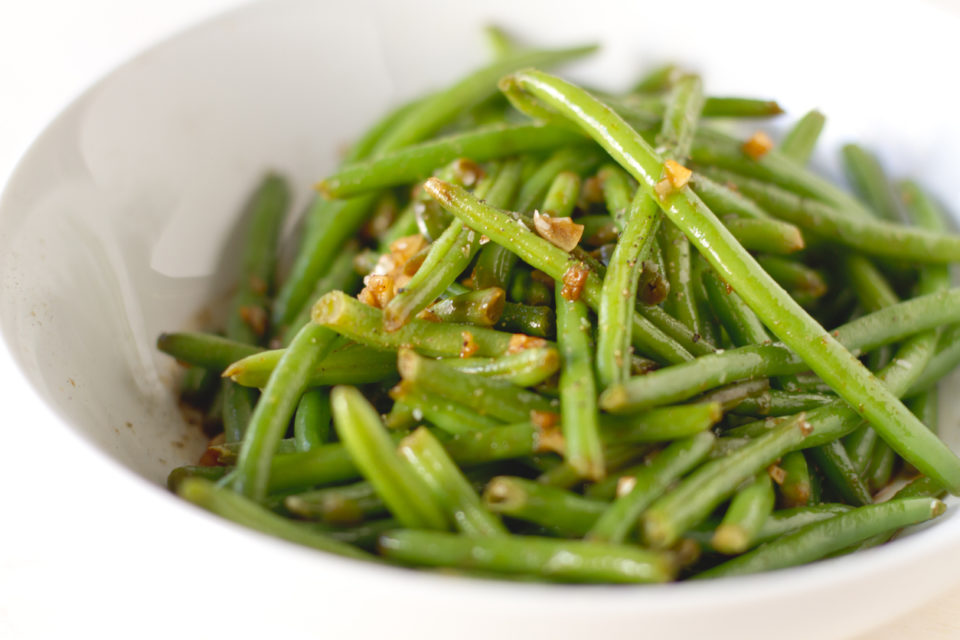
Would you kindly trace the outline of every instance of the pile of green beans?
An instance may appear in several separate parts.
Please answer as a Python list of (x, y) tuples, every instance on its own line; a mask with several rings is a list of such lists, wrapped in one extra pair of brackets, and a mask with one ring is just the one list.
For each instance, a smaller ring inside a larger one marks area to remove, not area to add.
[(157, 347), (185, 367), (180, 400), (202, 414), (210, 443), (197, 464), (173, 469), (167, 485), (182, 497), (227, 519), (301, 545), (359, 559), (488, 577), (557, 582), (641, 583), (714, 578), (781, 569), (871, 547), (944, 512), (943, 494), (960, 495), (960, 459), (938, 438), (937, 383), (960, 363), (960, 289), (950, 289), (949, 265), (960, 260), (960, 236), (950, 233), (940, 205), (914, 181), (891, 181), (872, 152), (851, 143), (841, 153), (851, 191), (807, 168), (826, 118), (814, 110), (796, 121), (779, 142), (746, 127), (784, 113), (772, 100), (706, 95), (702, 78), (673, 66), (655, 68), (620, 95), (585, 89), (539, 70), (587, 55), (596, 48), (528, 49), (492, 28), (494, 61), (457, 82), (393, 110), (361, 137), (339, 167), (319, 181), (291, 267), (276, 267), (290, 189), (281, 176), (269, 174), (249, 199), (238, 284), (221, 320), (204, 331), (163, 333)]

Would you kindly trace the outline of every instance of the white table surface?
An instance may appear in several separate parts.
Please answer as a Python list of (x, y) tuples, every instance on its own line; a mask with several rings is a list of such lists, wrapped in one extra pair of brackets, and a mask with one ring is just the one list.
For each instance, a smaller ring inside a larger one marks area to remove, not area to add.
[[(96, 571), (98, 557), (108, 554), (142, 553), (142, 541), (134, 539), (136, 514), (133, 486), (126, 487), (127, 473), (89, 451), (89, 446), (58, 425), (53, 415), (38, 410), (38, 400), (16, 369), (4, 344), (0, 341), (0, 385), (4, 418), (0, 427), (0, 489), (3, 507), (0, 528), (0, 638), (54, 637), (56, 608), (65, 605), (65, 589), (53, 586), (69, 581), (71, 606), (96, 608), (98, 581), (111, 578)], [(235, 0), (166, 0), (146, 3), (123, 0), (37, 0), (22, 2), (0, 1), (0, 184), (5, 183), (21, 154), (61, 108), (92, 82), (147, 45), (239, 2)], [(859, 639), (884, 640), (898, 638), (960, 638), (960, 592), (959, 588), (909, 616)], [(130, 629), (132, 638), (150, 635), (142, 626)], [(54, 437), (37, 437), (41, 426), (52, 428)], [(960, 3), (949, 0), (938, 2), (960, 10)], [(162, 591), (166, 585), (154, 585), (145, 595)], [(125, 505), (121, 515), (116, 505)]]

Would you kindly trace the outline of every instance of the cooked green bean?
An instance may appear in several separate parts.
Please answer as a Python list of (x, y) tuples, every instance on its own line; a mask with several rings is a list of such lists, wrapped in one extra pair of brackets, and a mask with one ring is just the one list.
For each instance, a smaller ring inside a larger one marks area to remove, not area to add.
[(798, 293), (814, 299), (821, 297), (827, 292), (827, 284), (820, 272), (800, 262), (791, 259), (775, 256), (759, 256), (757, 260), (763, 269), (779, 284), (797, 298)]
[(248, 424), (233, 481), (234, 488), (243, 495), (259, 501), (265, 498), (270, 477), (272, 457), (287, 428), (306, 385), (310, 373), (329, 351), (336, 338), (336, 334), (327, 328), (309, 323), (297, 334), (271, 374)]
[(554, 217), (570, 217), (575, 209), (580, 194), (581, 180), (579, 174), (569, 171), (562, 171), (555, 176), (543, 200), (543, 212)]
[(712, 547), (719, 552), (729, 555), (739, 554), (751, 548), (764, 523), (772, 513), (775, 501), (773, 485), (769, 475), (765, 471), (759, 473), (754, 481), (738, 491), (731, 501), (721, 523), (717, 528), (712, 539)]
[(564, 296), (566, 284), (558, 282), (556, 286), (556, 303), (558, 342), (562, 355), (562, 361), (559, 384), (562, 433), (566, 444), (564, 456), (567, 462), (585, 478), (599, 481), (605, 474), (605, 469), (598, 425), (597, 397), (590, 336), (592, 328), (584, 302), (567, 300)]
[(946, 506), (938, 500), (929, 498), (895, 499), (882, 504), (867, 505), (817, 523), (813, 523), (714, 568), (697, 575), (695, 579), (725, 577), (780, 569), (816, 560), (878, 534), (926, 521), (942, 514)]
[(803, 413), (744, 445), (723, 458), (707, 462), (682, 481), (679, 485), (654, 502), (646, 511), (642, 521), (644, 539), (657, 548), (668, 548), (680, 538), (687, 530), (707, 517), (712, 510), (732, 494), (740, 484), (800, 444), (809, 432), (810, 426)]
[(428, 307), (428, 312), (443, 322), (463, 323), (486, 327), (491, 327), (498, 323), (503, 313), (505, 302), (505, 294), (503, 290), (497, 287), (486, 288), (439, 300)]
[(703, 272), (702, 279), (709, 299), (720, 322), (736, 346), (746, 346), (752, 344), (764, 344), (770, 340), (765, 328), (756, 315), (743, 301), (738, 294), (731, 290), (720, 278), (714, 270)]
[(399, 454), (408, 461), (416, 473), (428, 487), (437, 503), (444, 509), (449, 520), (453, 522), (458, 530), (468, 536), (492, 536), (507, 535), (507, 530), (500, 520), (486, 509), (469, 482), (451, 459), (438, 440), (426, 429), (422, 427), (400, 442)]
[(486, 415), (508, 422), (521, 422), (530, 419), (531, 412), (555, 413), (559, 407), (552, 401), (537, 394), (519, 387), (505, 380), (475, 375), (457, 370), (438, 361), (422, 357), (410, 350), (400, 349), (397, 367), (404, 381), (421, 389), (432, 392), (460, 403), (482, 415)]
[(817, 110), (812, 110), (807, 113), (790, 128), (780, 144), (780, 153), (800, 165), (804, 165), (808, 163), (825, 123), (825, 116)]
[(327, 443), (330, 438), (332, 416), (328, 390), (320, 388), (307, 391), (301, 396), (294, 418), (294, 436), (298, 450), (305, 451)]
[(719, 216), (733, 216), (743, 219), (769, 219), (770, 215), (764, 211), (754, 202), (728, 186), (714, 181), (699, 172), (695, 172), (691, 178), (691, 183), (694, 191), (709, 208)]
[(462, 372), (506, 380), (516, 385), (525, 387), (534, 386), (546, 380), (560, 369), (560, 355), (556, 348), (550, 346), (527, 348), (515, 353), (511, 353), (495, 358), (451, 358), (442, 360), (444, 364)]
[[(391, 378), (395, 375), (395, 357), (393, 353), (374, 349), (363, 345), (347, 343), (341, 346), (336, 346), (308, 372), (305, 388), (333, 385), (337, 383), (352, 384), (363, 384)], [(270, 377), (288, 351), (289, 347), (285, 349), (263, 351), (234, 362), (222, 374), (242, 386), (262, 388), (266, 386)]]
[(814, 409), (830, 403), (836, 400), (835, 396), (821, 393), (793, 392), (771, 389), (747, 397), (730, 410), (734, 413), (743, 415), (760, 416), (784, 416)]
[(286, 496), (283, 503), (286, 509), (300, 518), (334, 524), (345, 525), (358, 524), (371, 517), (381, 517), (387, 513), (386, 506), (372, 485), (367, 480), (351, 484), (314, 490)]
[(776, 219), (758, 218), (748, 218), (729, 216), (723, 218), (724, 224), (738, 242), (748, 250), (776, 254), (791, 254), (803, 249), (805, 244), (802, 232), (794, 225)]
[(632, 487), (616, 499), (614, 503), (605, 509), (586, 535), (588, 540), (620, 543), (624, 542), (629, 532), (636, 524), (643, 511), (665, 492), (672, 483), (699, 464), (709, 452), (716, 440), (711, 432), (704, 432), (685, 439), (677, 440), (656, 455), (650, 463), (629, 476)]
[(783, 471), (785, 475), (780, 483), (778, 489), (783, 506), (790, 508), (801, 507), (810, 504), (812, 496), (812, 486), (811, 473), (805, 455), (802, 451), (794, 451), (785, 455), (778, 465)]
[(841, 149), (845, 172), (854, 189), (879, 217), (888, 221), (896, 222), (901, 220), (901, 214), (892, 189), (876, 156), (862, 147), (852, 144), (846, 144)]
[(624, 229), (626, 215), (636, 188), (634, 181), (628, 174), (615, 164), (606, 164), (597, 171), (597, 178), (599, 179), (604, 197), (606, 209), (619, 229)]
[(864, 505), (872, 502), (871, 492), (862, 479), (856, 465), (852, 462), (843, 444), (838, 441), (834, 441), (821, 446), (809, 449), (811, 456), (833, 487), (847, 504)]
[(221, 372), (232, 363), (262, 351), (259, 347), (238, 342), (212, 334), (196, 332), (175, 332), (173, 333), (162, 333), (157, 340), (157, 349), (181, 361), (194, 366)]
[[(358, 253), (356, 245), (351, 243), (340, 249), (339, 254), (330, 266), (328, 270), (317, 282), (309, 299), (314, 302), (330, 291), (343, 291), (347, 293), (354, 293), (360, 282), (360, 278), (354, 267), (354, 262)], [(310, 322), (312, 309), (311, 305), (307, 303), (285, 329), (282, 338), (283, 346), (288, 346), (289, 342), (303, 326)]]
[(445, 357), (458, 357), (463, 347), (464, 331), (469, 331), (477, 348), (475, 355), (488, 357), (501, 355), (507, 352), (512, 334), (484, 328), (438, 323), (413, 318), (397, 331), (388, 332), (383, 329), (382, 312), (338, 291), (334, 291), (323, 296), (313, 307), (313, 322), (331, 329), (352, 340), (378, 349), (395, 350), (405, 347), (410, 347), (425, 355)]
[(392, 514), (406, 527), (448, 529), (448, 520), (422, 479), (399, 456), (379, 416), (357, 389), (338, 385), (331, 391), (331, 402), (335, 427), (340, 438), (349, 454), (365, 477), (373, 486)]
[(397, 562), (416, 565), (488, 570), (500, 573), (537, 575), (558, 581), (634, 583), (664, 582), (672, 579), (675, 569), (670, 556), (627, 546), (560, 540), (530, 536), (502, 536), (486, 538), (475, 538), (425, 531), (399, 530), (381, 535), (378, 547), (383, 556)]
[(551, 125), (524, 124), (520, 125), (496, 125), (429, 141), (381, 155), (375, 158), (343, 167), (317, 184), (317, 188), (328, 198), (341, 198), (352, 197), (367, 192), (414, 182), (429, 176), (434, 169), (459, 158), (467, 157), (476, 162), (505, 158), (515, 154), (555, 149), (573, 144), (582, 144), (582, 137), (573, 132)]
[(396, 400), (411, 408), (415, 423), (424, 420), (444, 431), (453, 435), (483, 430), (503, 424), (500, 420), (481, 414), (460, 403), (430, 392), (419, 389), (412, 385), (403, 384), (395, 388), (391, 394)]
[(518, 477), (501, 476), (492, 479), (484, 490), (483, 499), (488, 508), (496, 513), (542, 526), (556, 535), (571, 537), (582, 537), (593, 526), (597, 519), (608, 507), (606, 502), (586, 498), (575, 493)]
[(578, 174), (583, 174), (589, 171), (602, 161), (602, 156), (594, 146), (585, 146), (581, 145), (577, 147), (565, 147), (558, 150), (531, 175), (523, 184), (517, 197), (516, 210), (522, 213), (532, 212), (544, 199), (556, 177), (563, 172), (572, 172)]
[(500, 330), (514, 332), (549, 339), (554, 338), (556, 334), (556, 320), (554, 311), (550, 308), (545, 306), (535, 306), (511, 302), (506, 302), (503, 311), (495, 327)]
[(664, 442), (695, 435), (708, 429), (722, 418), (722, 405), (718, 402), (699, 402), (693, 404), (659, 408), (638, 414), (624, 416), (600, 415), (600, 432), (604, 441), (610, 443), (641, 443)]
[(248, 527), (292, 542), (339, 555), (360, 559), (373, 559), (370, 555), (348, 544), (340, 542), (314, 530), (308, 526), (299, 524), (277, 515), (246, 498), (200, 477), (191, 477), (183, 480), (177, 488), (178, 494), (185, 499), (220, 516)]
[(222, 416), (225, 438), (229, 441), (238, 441), (242, 439), (245, 432), (257, 400), (257, 390), (246, 388), (230, 380), (224, 380), (223, 384), (222, 399)]

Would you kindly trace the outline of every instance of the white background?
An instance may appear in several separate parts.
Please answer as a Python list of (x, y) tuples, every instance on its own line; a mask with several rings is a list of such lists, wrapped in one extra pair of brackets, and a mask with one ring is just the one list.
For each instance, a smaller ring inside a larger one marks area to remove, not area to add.
[[(88, 447), (64, 428), (44, 429), (40, 438), (38, 424), (56, 421), (50, 414), (37, 413), (34, 395), (16, 371), (4, 344), (0, 343), (0, 531), (0, 638), (43, 637), (44, 618), (56, 616), (58, 608), (69, 603), (43, 601), (45, 585), (77, 572), (86, 572), (89, 590), (76, 593), (73, 605), (97, 602), (97, 557), (104, 553), (129, 554), (133, 562), (139, 553), (149, 553), (139, 541), (123, 536), (136, 530), (124, 527), (124, 522), (136, 516), (134, 491), (116, 485), (127, 477), (105, 458), (91, 455)], [(61, 108), (95, 80), (138, 51), (185, 26), (240, 3), (235, 0), (167, 0), (147, 3), (116, 0), (35, 0), (28, 2), (1, 0), (0, 5), (0, 183), (4, 183), (28, 145)], [(926, 611), (871, 637), (960, 637), (960, 626), (944, 625), (960, 596), (957, 592)], [(110, 493), (112, 505), (90, 498)], [(130, 635), (137, 638), (141, 632), (131, 627)], [(942, 0), (938, 3), (957, 7), (957, 3)]]

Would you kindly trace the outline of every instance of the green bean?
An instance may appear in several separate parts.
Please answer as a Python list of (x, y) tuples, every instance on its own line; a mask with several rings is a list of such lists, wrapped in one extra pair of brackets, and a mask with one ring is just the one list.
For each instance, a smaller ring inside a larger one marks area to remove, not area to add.
[(960, 363), (960, 325), (954, 325), (944, 330), (939, 340), (936, 352), (930, 361), (911, 386), (906, 395), (912, 396), (928, 390), (936, 388), (937, 383), (944, 377), (952, 372)]
[(484, 490), (483, 499), (488, 509), (496, 513), (542, 526), (549, 530), (554, 534), (566, 537), (581, 537), (593, 526), (597, 519), (606, 509), (608, 505), (604, 502), (583, 497), (575, 493), (518, 477), (499, 476), (492, 479)]
[(498, 322), (503, 312), (505, 301), (505, 295), (504, 290), (497, 287), (492, 287), (442, 299), (428, 307), (428, 312), (439, 318), (441, 322), (464, 323), (486, 327), (492, 327)]
[[(354, 341), (379, 349), (396, 350), (402, 347), (410, 347), (425, 355), (447, 357), (458, 357), (462, 348), (464, 327), (445, 323), (434, 323), (414, 318), (397, 331), (390, 333), (383, 329), (382, 312), (336, 290), (325, 295), (315, 304), (313, 311), (313, 322), (329, 328)], [(496, 356), (506, 353), (512, 334), (479, 327), (470, 327), (469, 332), (477, 346), (476, 356)]]
[(769, 391), (770, 381), (762, 378), (733, 383), (722, 387), (697, 397), (697, 403), (718, 403), (721, 412), (728, 412), (734, 410), (742, 403), (755, 396)]
[(819, 201), (797, 195), (774, 185), (728, 172), (710, 171), (712, 177), (720, 176), (733, 183), (747, 196), (755, 200), (772, 214), (803, 229), (858, 251), (866, 255), (925, 263), (948, 263), (960, 260), (960, 236), (900, 225), (871, 218), (846, 215), (846, 212)]
[(507, 531), (500, 520), (486, 509), (468, 481), (450, 458), (438, 440), (422, 426), (400, 442), (399, 454), (408, 461), (413, 469), (430, 491), (434, 499), (444, 510), (449, 520), (453, 522), (458, 530), (469, 536), (493, 536), (506, 535)]
[(504, 305), (503, 313), (494, 328), (502, 330), (544, 338), (554, 338), (556, 334), (556, 321), (554, 311), (547, 306), (535, 306), (518, 303), (508, 302)]
[(393, 530), (400, 526), (396, 520), (391, 517), (350, 526), (340, 526), (311, 523), (311, 528), (333, 539), (375, 553), (378, 537), (387, 531)]
[(940, 498), (946, 493), (941, 486), (929, 478), (924, 476), (919, 476), (900, 489), (893, 498), (901, 499), (921, 497)]
[(901, 220), (901, 214), (892, 189), (876, 156), (862, 147), (852, 144), (847, 144), (842, 149), (842, 156), (847, 177), (854, 189), (860, 196), (880, 218), (893, 222)]
[(699, 172), (695, 172), (691, 178), (691, 183), (694, 191), (709, 208), (721, 216), (735, 216), (742, 219), (769, 219), (770, 215), (759, 207), (756, 203), (745, 197), (736, 190), (712, 180)]
[(329, 201), (319, 197), (308, 214), (308, 228), (300, 251), (297, 255), (284, 283), (275, 296), (272, 315), (272, 324), (276, 327), (283, 327), (291, 323), (310, 302), (310, 296), (319, 280), (325, 274), (347, 240), (355, 235), (372, 210), (377, 196), (370, 194), (344, 201)]
[(801, 231), (794, 225), (778, 220), (770, 218), (747, 218), (728, 216), (723, 218), (724, 224), (738, 242), (748, 250), (764, 252), (774, 254), (790, 254), (805, 248), (805, 242)]
[(869, 312), (875, 311), (890, 306), (899, 302), (899, 298), (882, 273), (869, 261), (861, 256), (853, 254), (845, 256), (844, 264), (846, 275), (863, 308)]
[(646, 511), (642, 521), (644, 538), (652, 545), (658, 548), (668, 548), (690, 528), (700, 522), (709, 515), (711, 511), (733, 493), (740, 484), (800, 444), (809, 432), (810, 426), (803, 415), (796, 417), (774, 428), (770, 432), (751, 441), (723, 458), (707, 462), (682, 481), (679, 485), (654, 502)]
[(501, 28), (495, 25), (488, 25), (484, 27), (483, 32), (487, 45), (490, 49), (494, 59), (499, 59), (504, 58), (521, 50), (521, 48), (515, 40)]
[(406, 564), (474, 569), (510, 574), (530, 574), (560, 581), (634, 583), (665, 582), (672, 578), (675, 571), (672, 560), (669, 556), (632, 547), (524, 536), (502, 536), (486, 538), (475, 538), (423, 531), (399, 530), (382, 535), (379, 541), (380, 554), (391, 560)]
[[(591, 492), (587, 497), (605, 500), (611, 500), (615, 495), (618, 478), (622, 468), (640, 459), (650, 451), (652, 447), (648, 446), (637, 446), (633, 444), (608, 444), (604, 449), (604, 457), (608, 473), (608, 477), (600, 482), (588, 486), (588, 488), (599, 487), (596, 492)], [(537, 479), (538, 483), (557, 488), (570, 489), (580, 484), (583, 480), (576, 471), (565, 461), (542, 473)]]
[(213, 482), (218, 481), (222, 478), (230, 471), (230, 467), (220, 466), (208, 466), (188, 465), (175, 468), (170, 472), (167, 478), (167, 488), (173, 492), (177, 492), (179, 487), (186, 479), (198, 477)]
[[(338, 383), (351, 384), (359, 384), (375, 382), (390, 378), (395, 375), (395, 357), (391, 352), (381, 351), (362, 345), (348, 343), (342, 346), (336, 346), (309, 371), (305, 383), (305, 388), (330, 385)], [(224, 376), (245, 387), (264, 387), (282, 359), (289, 352), (289, 348), (265, 351), (244, 358), (230, 365), (224, 372)]]
[(655, 456), (650, 464), (638, 470), (632, 477), (630, 490), (617, 498), (615, 502), (605, 509), (586, 535), (587, 540), (620, 543), (624, 542), (629, 532), (635, 525), (643, 511), (664, 493), (672, 483), (699, 464), (707, 455), (717, 439), (708, 431), (683, 439), (677, 440)]
[(547, 191), (543, 201), (543, 212), (555, 217), (571, 217), (580, 195), (581, 179), (578, 174), (570, 171), (562, 171), (556, 175)]
[(488, 416), (479, 414), (463, 404), (443, 397), (437, 394), (419, 389), (412, 385), (402, 384), (393, 391), (394, 398), (412, 409), (415, 423), (424, 420), (446, 432), (454, 435), (487, 429), (503, 424), (498, 420)]
[(326, 488), (290, 495), (284, 498), (284, 508), (299, 517), (310, 520), (316, 520), (330, 524), (347, 525), (358, 524), (371, 517), (380, 517), (387, 513), (386, 505), (378, 495), (372, 484), (366, 481), (362, 481), (353, 484)]
[(630, 93), (657, 93), (669, 89), (680, 72), (676, 65), (672, 64), (665, 64), (654, 68), (642, 76), (631, 89)]
[[(639, 411), (661, 405), (683, 401), (716, 386), (740, 379), (795, 374), (806, 370), (806, 365), (784, 345), (773, 344), (742, 347), (698, 358), (690, 363), (671, 366), (629, 380), (622, 385), (612, 387), (601, 394), (599, 406), (606, 411), (622, 413)], [(880, 346), (901, 340), (916, 333), (960, 320), (960, 290), (949, 290), (912, 299), (859, 318), (836, 329), (832, 334), (845, 347), (853, 352), (870, 351)], [(911, 392), (920, 389), (915, 384)]]
[(234, 362), (262, 351), (259, 347), (238, 342), (212, 334), (196, 332), (161, 333), (157, 341), (157, 349), (181, 361), (194, 366), (221, 372)]
[(559, 282), (556, 286), (556, 302), (558, 343), (563, 356), (559, 382), (562, 430), (566, 444), (564, 459), (585, 478), (596, 480), (602, 479), (605, 471), (599, 432), (596, 399), (596, 386), (592, 363), (591, 334), (592, 326), (589, 320), (586, 306), (583, 302), (567, 300), (563, 295), (565, 285)]
[(943, 513), (945, 505), (938, 500), (929, 498), (897, 499), (881, 504), (867, 505), (817, 523), (811, 524), (696, 576), (697, 579), (723, 577), (781, 569), (816, 560), (875, 535), (935, 518)]
[(378, 146), (380, 150), (393, 150), (423, 140), (438, 130), (469, 106), (476, 104), (491, 95), (498, 79), (512, 70), (531, 66), (552, 66), (593, 53), (597, 46), (585, 46), (552, 50), (524, 50), (498, 60), (466, 76), (448, 88), (424, 100), (408, 112), (402, 120), (385, 135)]
[(584, 226), (584, 230), (581, 240), (581, 244), (588, 246), (599, 246), (614, 243), (618, 240), (618, 233), (617, 226), (612, 217), (605, 215), (595, 215), (586, 215), (578, 217), (576, 221)]
[(763, 344), (770, 340), (765, 328), (756, 315), (743, 301), (738, 294), (731, 290), (726, 285), (713, 270), (703, 272), (703, 282), (710, 301), (721, 323), (736, 346), (746, 346), (752, 344)]
[(603, 441), (610, 443), (641, 443), (664, 442), (695, 435), (708, 429), (723, 417), (722, 405), (718, 402), (699, 402), (692, 404), (658, 408), (639, 414), (626, 416), (600, 415), (600, 431)]
[(605, 164), (597, 171), (597, 177), (600, 182), (607, 211), (619, 229), (624, 229), (627, 211), (630, 206), (633, 194), (636, 190), (636, 186), (632, 178), (616, 164)]
[[(216, 400), (216, 396), (222, 396), (222, 386), (218, 369), (210, 369), (195, 365), (187, 364), (179, 383), (180, 396), (189, 403), (197, 406), (201, 406), (212, 400)], [(161, 334), (160, 340), (163, 340), (177, 334)], [(185, 361), (181, 360), (181, 364), (185, 364)], [(196, 334), (204, 336), (208, 334)], [(222, 397), (220, 403), (222, 407)]]
[[(773, 511), (765, 521), (753, 541), (755, 547), (775, 539), (811, 524), (829, 519), (852, 510), (852, 506), (836, 503), (825, 503), (801, 507), (790, 508)], [(719, 518), (713, 518), (705, 521), (687, 533), (687, 537), (699, 543), (709, 547), (714, 530), (719, 524)]]
[(775, 496), (770, 476), (765, 472), (760, 472), (753, 482), (738, 491), (731, 501), (721, 523), (714, 534), (711, 547), (720, 552), (729, 555), (739, 554), (752, 547), (763, 525), (773, 511)]
[(387, 432), (375, 410), (354, 387), (337, 386), (331, 391), (331, 402), (336, 430), (347, 451), (365, 477), (370, 482), (393, 515), (405, 526), (419, 528), (448, 529), (447, 519), (421, 478), (399, 457)]
[[(208, 445), (208, 451), (216, 452), (218, 464), (234, 464), (242, 447), (242, 441), (235, 441), (233, 442), (223, 442), (219, 444), (212, 444)], [(295, 439), (291, 438), (283, 438), (278, 443), (275, 453), (277, 455), (282, 455), (292, 453), (298, 451), (297, 445)]]
[(305, 451), (329, 442), (331, 429), (331, 410), (328, 390), (320, 388), (307, 391), (301, 396), (294, 418), (294, 436), (298, 450)]
[(325, 327), (308, 324), (297, 334), (271, 374), (249, 422), (237, 464), (233, 485), (238, 492), (257, 501), (265, 499), (269, 480), (271, 461), (278, 442), (282, 438), (306, 385), (309, 374), (327, 353), (336, 338), (336, 334)]
[(802, 166), (808, 163), (825, 123), (825, 116), (817, 110), (812, 110), (807, 113), (791, 127), (781, 142), (779, 148), (782, 155)]
[(463, 466), (469, 466), (483, 463), (524, 457), (543, 452), (554, 451), (558, 448), (554, 438), (529, 422), (521, 422), (457, 435), (445, 443), (444, 446), (453, 459)]
[(511, 299), (531, 307), (538, 307), (547, 305), (552, 303), (553, 297), (552, 289), (542, 282), (533, 280), (531, 270), (522, 268), (513, 270), (511, 286)]
[[(354, 267), (354, 262), (359, 250), (355, 243), (350, 243), (339, 249), (339, 253), (327, 271), (317, 282), (309, 299), (314, 302), (330, 291), (343, 291), (347, 293), (353, 293), (360, 283), (360, 278)], [(289, 342), (303, 326), (310, 322), (312, 306), (309, 304), (304, 306), (298, 314), (284, 330), (282, 338), (282, 346), (288, 346)]]
[(812, 487), (811, 474), (803, 451), (794, 451), (785, 455), (779, 464), (785, 475), (779, 485), (779, 492), (783, 505), (789, 508), (802, 507), (811, 503), (812, 493)]
[(368, 192), (418, 181), (428, 176), (438, 167), (454, 160), (465, 157), (477, 162), (504, 158), (516, 154), (549, 150), (573, 144), (582, 144), (582, 137), (573, 132), (552, 125), (524, 124), (520, 125), (494, 125), (429, 141), (381, 155), (375, 158), (342, 167), (333, 174), (320, 181), (316, 186), (328, 198), (341, 198), (352, 197)]
[[(783, 113), (782, 108), (775, 101), (740, 97), (722, 97), (710, 96), (705, 98), (702, 110), (702, 116), (706, 118), (719, 117), (744, 118), (752, 118), (771, 117)], [(667, 104), (660, 96), (646, 96), (633, 94), (620, 99), (611, 101), (611, 105), (618, 107), (622, 106), (642, 112), (647, 112), (653, 114), (665, 112)], [(690, 76), (683, 75), (673, 81), (673, 87), (681, 80)]]
[(939, 395), (938, 391), (935, 387), (912, 397), (907, 400), (907, 405), (911, 410), (932, 432), (939, 433)]
[(602, 161), (602, 156), (594, 146), (585, 146), (581, 145), (577, 147), (564, 147), (559, 149), (530, 176), (523, 184), (517, 197), (516, 210), (522, 213), (529, 213), (543, 201), (556, 177), (563, 172), (570, 172), (581, 174), (588, 172)]
[(629, 375), (631, 335), (631, 320), (643, 265), (655, 237), (659, 221), (658, 211), (654, 202), (645, 196), (641, 195), (632, 199), (623, 232), (615, 248), (603, 281), (598, 311), (598, 326), (603, 328), (597, 335), (597, 374), (600, 385), (606, 387), (622, 381)]
[(522, 389), (507, 381), (475, 375), (459, 371), (442, 363), (419, 356), (411, 350), (400, 349), (397, 366), (403, 379), (418, 388), (435, 393), (460, 403), (480, 413), (509, 422), (519, 422), (530, 419), (531, 412), (556, 412), (556, 408), (551, 401), (533, 392)]
[(560, 368), (560, 355), (556, 348), (550, 346), (529, 348), (495, 358), (452, 358), (443, 360), (443, 364), (463, 372), (478, 375), (506, 380), (518, 386), (534, 386), (543, 382), (557, 372)]
[(229, 380), (224, 380), (223, 385), (222, 408), (223, 414), (222, 416), (225, 436), (228, 441), (238, 441), (242, 439), (248, 425), (257, 400), (257, 390), (243, 387)]
[(814, 409), (830, 403), (836, 400), (835, 396), (819, 393), (793, 392), (777, 390), (767, 390), (743, 399), (737, 406), (730, 410), (739, 415), (766, 416), (784, 416)]
[(817, 299), (827, 293), (827, 285), (822, 275), (818, 271), (807, 266), (800, 262), (776, 256), (758, 256), (758, 262), (769, 275), (783, 287), (794, 294), (801, 293)]
[[(504, 212), (488, 206), (472, 197), (460, 188), (431, 178), (426, 184), (426, 189), (449, 211), (463, 220), (466, 225), (487, 236), (502, 246), (508, 247), (522, 259), (533, 267), (542, 271), (555, 280), (562, 281), (567, 269), (576, 264), (566, 252), (529, 231), (525, 226)], [(635, 314), (633, 321), (633, 339), (640, 349), (672, 363), (691, 359), (690, 353), (645, 319)], [(589, 272), (581, 296), (591, 309), (598, 308), (601, 283), (596, 274)]]
[(299, 544), (343, 556), (361, 559), (373, 559), (370, 555), (350, 545), (340, 542), (318, 532), (305, 525), (298, 524), (271, 512), (252, 501), (227, 489), (221, 488), (210, 481), (197, 477), (183, 479), (178, 488), (178, 494), (185, 499), (209, 511), (247, 527)]
[(259, 344), (265, 334), (269, 301), (268, 296), (273, 282), (276, 263), (276, 250), (280, 232), (289, 201), (289, 188), (285, 180), (274, 174), (269, 174), (262, 181), (248, 201), (244, 218), (248, 220), (237, 289), (232, 300), (226, 323), (226, 338), (249, 344)]
[(861, 478), (856, 466), (851, 460), (842, 444), (838, 441), (834, 441), (821, 446), (809, 449), (811, 456), (833, 487), (848, 504), (859, 505), (872, 503), (872, 497), (870, 491)]

